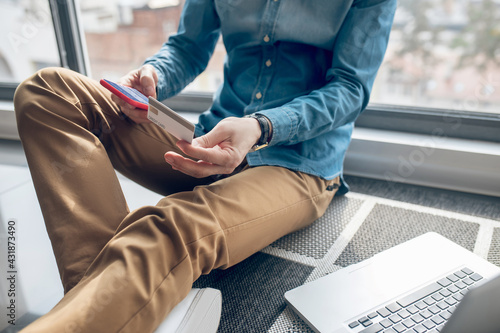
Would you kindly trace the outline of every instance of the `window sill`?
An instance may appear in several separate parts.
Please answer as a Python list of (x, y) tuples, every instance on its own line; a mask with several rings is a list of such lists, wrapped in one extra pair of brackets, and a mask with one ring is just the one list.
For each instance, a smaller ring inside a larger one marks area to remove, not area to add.
[(0, 100), (0, 139), (19, 140), (19, 136), (17, 130), (15, 115), (14, 110), (14, 106), (12, 101)]
[[(352, 141), (345, 160), (345, 173), (350, 175), (412, 184), (500, 197), (500, 178), (498, 172), (500, 168), (500, 144), (490, 142), (469, 140), (393, 131), (358, 127), (354, 130)], [(8, 101), (0, 101), (0, 139), (19, 140), (13, 108), (13, 103)], [(184, 115), (191, 121), (195, 120), (195, 114), (187, 111)]]
[(425, 135), (364, 128), (356, 128), (344, 163), (345, 173), (350, 175), (438, 188), (495, 196), (500, 196), (500, 144), (496, 143)]

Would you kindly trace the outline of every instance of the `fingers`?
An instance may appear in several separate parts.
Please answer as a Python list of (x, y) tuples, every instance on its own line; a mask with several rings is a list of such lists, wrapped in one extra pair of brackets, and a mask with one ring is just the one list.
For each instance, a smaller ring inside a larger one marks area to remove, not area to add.
[(146, 64), (139, 68), (131, 71), (117, 81), (117, 82), (126, 86), (132, 87), (138, 90), (147, 96), (152, 96), (156, 98), (156, 87), (158, 83), (158, 77), (157, 73), (155, 69), (152, 65)]
[(176, 145), (190, 158), (186, 158), (181, 155), (174, 152), (168, 152), (164, 155), (166, 162), (170, 164), (174, 169), (197, 178), (202, 178), (217, 174), (231, 174), (243, 159), (244, 155), (239, 154), (236, 150), (227, 143), (221, 142), (212, 146), (207, 135), (192, 140), (192, 145), (182, 139)]
[[(138, 69), (132, 71), (120, 79), (118, 82), (124, 85), (132, 87), (140, 91), (147, 96), (151, 96), (156, 98), (156, 88), (158, 81), (158, 76), (154, 67), (147, 64)], [(147, 111), (137, 108), (116, 96), (112, 94), (111, 98), (120, 108), (122, 112), (136, 123), (145, 123), (150, 121), (147, 117)]]
[(192, 145), (182, 140), (177, 143), (177, 146), (187, 155), (197, 160), (201, 160), (216, 165), (227, 166), (227, 168), (234, 168), (239, 164), (241, 157), (238, 151), (229, 143), (222, 140), (218, 142), (216, 137), (214, 143), (210, 142), (210, 133), (208, 134), (194, 139)]
[(147, 111), (145, 110), (140, 109), (136, 108), (125, 101), (121, 99), (115, 95), (112, 94), (111, 97), (112, 101), (116, 103), (120, 108), (121, 112), (131, 119), (136, 123), (141, 123), (150, 122), (150, 121), (147, 117)]
[(247, 119), (229, 117), (220, 122), (207, 134), (193, 140), (192, 144), (182, 140), (176, 144), (184, 154), (192, 158), (192, 159), (185, 158), (178, 154), (171, 152), (165, 153), (165, 160), (175, 169), (183, 172), (194, 177), (204, 177), (216, 174), (229, 174), (233, 172), (237, 166), (241, 164), (246, 155), (260, 135), (260, 127), (257, 121), (253, 119)]
[(166, 162), (170, 164), (173, 169), (179, 171), (196, 178), (204, 178), (212, 175), (219, 174), (226, 174), (230, 173), (235, 169), (230, 169), (225, 166), (222, 166), (206, 162), (201, 160), (197, 161), (184, 157), (174, 152), (167, 152), (164, 156)]
[(147, 110), (140, 109), (136, 108), (133, 108), (133, 106), (129, 106), (125, 108), (122, 108), (122, 112), (126, 115), (136, 123), (138, 124), (143, 123), (148, 123), (152, 122), (147, 118)]
[(156, 98), (156, 88), (158, 81), (158, 76), (155, 69), (152, 65), (143, 65), (139, 70), (139, 79), (140, 83), (143, 93), (147, 96), (151, 96)]
[(190, 144), (183, 140), (179, 141), (177, 145), (186, 155), (190, 156), (195, 159), (199, 160), (203, 160), (210, 163), (221, 164), (217, 162), (217, 158), (214, 158), (214, 150), (220, 150), (220, 147), (215, 145), (209, 145), (207, 142), (206, 135), (193, 139), (193, 142)]

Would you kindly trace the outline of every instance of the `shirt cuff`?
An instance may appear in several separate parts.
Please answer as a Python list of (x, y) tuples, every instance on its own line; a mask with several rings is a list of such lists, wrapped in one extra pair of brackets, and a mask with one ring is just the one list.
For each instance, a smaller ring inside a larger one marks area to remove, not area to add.
[(297, 136), (298, 120), (298, 115), (286, 107), (280, 107), (278, 108), (271, 109), (255, 112), (258, 114), (266, 116), (270, 121), (272, 125), (272, 137), (269, 146), (281, 144), (292, 144)]

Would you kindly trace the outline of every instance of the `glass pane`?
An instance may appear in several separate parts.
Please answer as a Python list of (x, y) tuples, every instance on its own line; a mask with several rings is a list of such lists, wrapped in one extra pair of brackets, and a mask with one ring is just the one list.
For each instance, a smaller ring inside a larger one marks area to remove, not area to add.
[(394, 24), (387, 54), (376, 81), (371, 102), (409, 106), (452, 109), (458, 111), (475, 111), (500, 113), (500, 2), (495, 0), (399, 0)]
[[(400, 0), (387, 53), (374, 86), (371, 102), (406, 106), (450, 109), (460, 111), (476, 111), (500, 113), (500, 24), (500, 2), (493, 0)], [(147, 57), (155, 53), (167, 38), (176, 31), (184, 0), (80, 0), (81, 16), (86, 38), (92, 77), (116, 80), (132, 69), (139, 67)], [(214, 92), (223, 80), (222, 68), (225, 55), (224, 45), (220, 40), (206, 71), (185, 90)]]
[(0, 35), (0, 82), (20, 82), (39, 69), (50, 66), (59, 66), (60, 62), (58, 50), (48, 1), (40, 0), (0, 0), (0, 28), (2, 32)]
[[(112, 80), (117, 80), (131, 70), (140, 67), (146, 58), (156, 53), (171, 34), (176, 33), (184, 0), (80, 0), (81, 20), (85, 33), (91, 76), (96, 79), (106, 78)], [(215, 91), (222, 81), (222, 68), (225, 52), (223, 44), (220, 40), (214, 55), (204, 73), (185, 90), (209, 92)]]

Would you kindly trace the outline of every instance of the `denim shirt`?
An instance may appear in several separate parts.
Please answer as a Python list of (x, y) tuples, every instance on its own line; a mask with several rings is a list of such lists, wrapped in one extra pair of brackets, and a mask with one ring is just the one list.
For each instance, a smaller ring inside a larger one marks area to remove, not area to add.
[[(145, 62), (154, 66), (159, 76), (157, 91), (160, 101), (178, 93), (205, 69), (221, 33), (227, 53), (224, 68), (224, 82), (215, 94), (212, 107), (200, 116), (196, 129), (197, 136), (207, 133), (222, 119), (230, 116), (239, 117), (253, 113), (265, 115), (272, 123), (273, 132), (269, 147), (247, 154), (247, 160), (250, 166), (269, 165), (279, 166), (329, 179), (342, 175), (344, 157), (349, 144), (355, 120), (367, 105), (374, 80), (385, 53), (396, 6), (395, 0), (186, 0), (180, 20), (178, 32), (165, 43), (157, 54), (149, 58)], [(347, 188), (343, 185), (338, 194), (347, 192)]]

